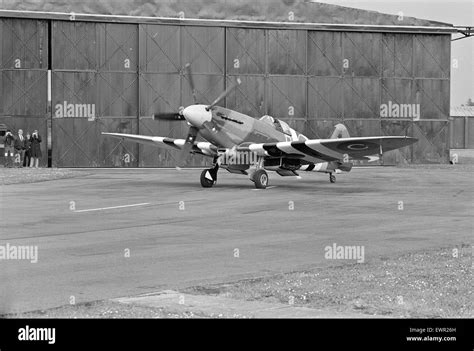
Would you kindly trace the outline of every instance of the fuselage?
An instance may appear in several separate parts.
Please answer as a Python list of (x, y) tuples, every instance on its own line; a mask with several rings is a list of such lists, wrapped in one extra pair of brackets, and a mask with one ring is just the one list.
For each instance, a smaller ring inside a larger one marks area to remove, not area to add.
[(308, 139), (288, 126), (285, 122), (269, 116), (265, 116), (260, 120), (230, 109), (216, 106), (212, 111), (212, 121), (208, 122), (212, 124), (213, 128), (209, 130), (203, 129), (199, 131), (202, 137), (213, 144), (221, 148), (230, 148), (247, 143), (268, 143), (284, 141), (304, 140)]

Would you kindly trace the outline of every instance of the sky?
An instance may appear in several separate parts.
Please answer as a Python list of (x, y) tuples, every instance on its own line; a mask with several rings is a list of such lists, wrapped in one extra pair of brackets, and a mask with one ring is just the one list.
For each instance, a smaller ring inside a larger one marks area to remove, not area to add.
[[(320, 2), (338, 5), (376, 11), (389, 14), (397, 14), (401, 11), (404, 16), (408, 16), (448, 23), (460, 26), (470, 26), (474, 27), (474, 0), (427, 0), (423, 1), (415, 0), (332, 0), (325, 0)], [(452, 64), (456, 58), (459, 67), (451, 67), (451, 106), (459, 106), (466, 103), (469, 97), (474, 101), (474, 37), (467, 38), (451, 42), (451, 54)]]

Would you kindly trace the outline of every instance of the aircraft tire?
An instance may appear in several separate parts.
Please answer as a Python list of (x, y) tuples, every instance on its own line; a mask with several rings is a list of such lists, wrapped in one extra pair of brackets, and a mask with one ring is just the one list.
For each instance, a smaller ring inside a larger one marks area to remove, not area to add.
[(260, 169), (256, 171), (253, 176), (253, 180), (257, 189), (264, 189), (267, 187), (268, 183), (268, 175), (266, 171), (262, 169)]
[(210, 180), (206, 177), (206, 173), (210, 170), (206, 169), (202, 171), (200, 178), (201, 186), (205, 188), (209, 188), (213, 186), (214, 185), (214, 181)]

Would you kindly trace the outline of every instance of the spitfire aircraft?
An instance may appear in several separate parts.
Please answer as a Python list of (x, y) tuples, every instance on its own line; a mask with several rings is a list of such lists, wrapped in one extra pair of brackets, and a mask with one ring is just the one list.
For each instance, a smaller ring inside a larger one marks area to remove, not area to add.
[[(274, 171), (281, 176), (299, 176), (298, 171), (315, 171), (329, 174), (329, 181), (334, 183), (336, 179), (334, 173), (349, 172), (353, 166), (352, 160), (375, 160), (384, 152), (404, 147), (414, 143), (417, 139), (405, 136), (350, 137), (345, 125), (337, 124), (330, 139), (310, 139), (293, 129), (285, 122), (274, 117), (266, 115), (258, 119), (217, 105), (241, 83), (239, 78), (223, 92), (209, 105), (197, 103), (190, 65), (186, 64), (186, 69), (194, 101), (193, 105), (181, 109), (177, 112), (155, 114), (154, 119), (167, 120), (186, 121), (189, 126), (189, 131), (186, 139), (175, 139), (166, 137), (116, 133), (101, 133), (108, 136), (173, 150), (180, 150), (177, 165), (178, 170), (189, 154), (200, 154), (213, 159), (213, 166), (202, 171), (200, 179), (202, 187), (208, 188), (216, 184), (218, 169), (223, 168), (232, 173), (247, 175), (257, 189), (265, 189), (268, 184), (268, 175), (266, 171)], [(205, 141), (196, 141), (199, 133)]]

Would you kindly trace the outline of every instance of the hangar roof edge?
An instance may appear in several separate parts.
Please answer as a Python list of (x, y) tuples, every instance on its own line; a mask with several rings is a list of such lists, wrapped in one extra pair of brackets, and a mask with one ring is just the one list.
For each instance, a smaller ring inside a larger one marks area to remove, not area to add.
[(123, 15), (111, 15), (57, 12), (31, 11), (0, 10), (0, 18), (13, 18), (47, 20), (56, 20), (86, 22), (104, 22), (117, 23), (140, 24), (156, 24), (179, 25), (208, 26), (214, 26), (244, 28), (277, 29), (296, 29), (305, 30), (338, 31), (372, 32), (411, 33), (442, 34), (451, 34), (459, 31), (452, 25), (442, 26), (388, 25), (346, 24), (316, 23), (282, 22), (260, 21), (234, 20), (204, 19), (161, 17), (129, 16)]

